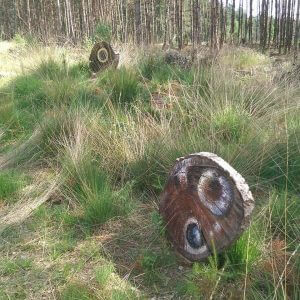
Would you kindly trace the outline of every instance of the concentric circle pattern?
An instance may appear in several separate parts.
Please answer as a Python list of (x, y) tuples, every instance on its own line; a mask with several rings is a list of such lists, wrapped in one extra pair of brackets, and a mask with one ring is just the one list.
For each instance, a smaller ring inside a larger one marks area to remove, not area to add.
[(96, 43), (93, 48), (90, 55), (89, 60), (90, 64), (90, 68), (92, 72), (97, 73), (111, 65), (117, 67), (119, 60), (119, 55), (116, 55), (113, 50), (110, 44), (104, 41), (101, 42), (97, 43)]
[(203, 152), (194, 154), (178, 159), (171, 172), (164, 190), (161, 196), (160, 211), (166, 225), (168, 236), (178, 252), (190, 261), (202, 260), (206, 258), (215, 250), (221, 252), (232, 244), (239, 236), (248, 225), (250, 215), (254, 206), (253, 198), (248, 186), (243, 177), (226, 162), (215, 154)]

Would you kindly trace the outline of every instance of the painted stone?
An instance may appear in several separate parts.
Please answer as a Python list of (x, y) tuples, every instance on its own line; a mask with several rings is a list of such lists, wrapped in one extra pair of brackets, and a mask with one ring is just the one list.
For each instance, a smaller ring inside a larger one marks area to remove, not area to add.
[(223, 251), (231, 245), (249, 225), (250, 216), (254, 206), (254, 202), (252, 194), (247, 184), (242, 176), (223, 159), (212, 153), (204, 152), (200, 152), (179, 158), (171, 171), (167, 182), (161, 197), (159, 211), (164, 220), (169, 238), (177, 251), (187, 259), (191, 261), (199, 261), (204, 260), (215, 251), (218, 253)]
[(119, 55), (114, 52), (110, 44), (104, 41), (101, 42), (97, 43), (96, 43), (93, 48), (90, 55), (89, 60), (89, 65), (92, 72), (97, 73), (102, 70), (103, 70), (109, 66), (112, 65), (117, 68), (119, 61)]

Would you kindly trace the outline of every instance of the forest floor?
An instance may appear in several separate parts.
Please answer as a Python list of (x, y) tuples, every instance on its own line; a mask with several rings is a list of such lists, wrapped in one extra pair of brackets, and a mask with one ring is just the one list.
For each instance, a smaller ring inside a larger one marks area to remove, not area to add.
[[(272, 57), (247, 48), (225, 47), (216, 58), (206, 59), (207, 49), (203, 48), (193, 68), (184, 68), (178, 63), (170, 65), (164, 61), (162, 51), (156, 47), (149, 49), (135, 49), (129, 46), (121, 46), (120, 67), (101, 72), (97, 78), (92, 78), (88, 66), (89, 48), (30, 45), (24, 39), (7, 42), (0, 41), (0, 299), (224, 299), (300, 299), (300, 200), (300, 73), (288, 56)], [(201, 151), (215, 152), (227, 161), (245, 177), (257, 203), (250, 227), (231, 248), (203, 263), (189, 264), (176, 255), (166, 236), (158, 210), (159, 197), (169, 172), (177, 157)]]

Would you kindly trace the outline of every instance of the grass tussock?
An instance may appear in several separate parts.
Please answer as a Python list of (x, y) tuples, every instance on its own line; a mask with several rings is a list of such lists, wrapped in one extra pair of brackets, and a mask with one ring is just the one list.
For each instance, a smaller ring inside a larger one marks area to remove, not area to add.
[(106, 88), (112, 102), (119, 105), (129, 105), (134, 102), (139, 92), (139, 82), (137, 77), (133, 70), (128, 70), (122, 67), (118, 70), (110, 70), (106, 71), (103, 75), (100, 75), (99, 82), (99, 88), (103, 87)]
[(236, 49), (225, 49), (225, 54), (222, 58), (222, 62), (224, 63), (228, 66), (234, 68), (238, 70), (246, 70), (252, 68), (252, 69), (264, 67), (268, 66), (270, 62), (269, 58), (266, 56), (254, 50), (242, 48), (238, 48)]
[[(19, 280), (23, 297), (42, 298), (44, 290), (29, 292), (23, 275), (25, 271), (38, 283), (36, 261), (40, 262), (37, 253), (43, 253), (42, 263), (53, 265), (53, 269), (44, 271), (43, 276), (51, 279), (51, 288), (60, 299), (130, 299), (167, 295), (191, 299), (224, 297), (242, 299), (259, 299), (289, 297), (293, 299), (299, 295), (299, 206), (300, 154), (299, 137), (300, 127), (298, 90), (274, 85), (271, 75), (266, 73), (261, 66), (271, 69), (269, 59), (253, 50), (236, 48), (233, 54), (225, 51), (210, 65), (182, 69), (176, 65), (167, 65), (161, 53), (137, 53), (138, 61), (134, 66), (124, 66), (116, 70), (108, 69), (92, 81), (86, 62), (71, 63), (64, 55), (48, 56), (1, 86), (0, 93), (0, 200), (6, 204), (17, 201), (28, 182), (13, 168), (20, 167), (41, 168), (61, 174), (61, 185), (48, 204), (42, 205), (25, 225), (4, 231), (6, 242), (0, 245), (0, 253), (7, 253), (8, 257), (0, 261), (0, 273), (6, 283), (0, 283), (0, 295), (14, 296), (14, 291), (7, 282)], [(200, 151), (214, 152), (229, 162), (245, 177), (255, 196), (258, 209), (249, 228), (231, 248), (219, 255), (213, 255), (207, 263), (194, 264), (192, 268), (182, 267), (165, 238), (164, 227), (156, 211), (158, 198), (164, 186), (168, 173), (177, 157)], [(29, 262), (10, 258), (13, 250), (18, 259), (25, 252)], [(256, 69), (257, 73), (243, 74), (238, 71)]]
[(7, 202), (11, 202), (16, 201), (16, 197), (19, 191), (23, 188), (28, 184), (29, 178), (19, 172), (15, 171), (5, 171), (0, 173), (0, 205), (4, 205)]
[(90, 226), (96, 226), (104, 223), (111, 218), (128, 214), (133, 207), (133, 203), (131, 193), (131, 186), (129, 183), (120, 189), (115, 190), (108, 176), (103, 171), (99, 170), (97, 161), (90, 160), (77, 162), (78, 164), (71, 166), (66, 163), (65, 167), (67, 174), (66, 190), (77, 200), (82, 214), (79, 221)]

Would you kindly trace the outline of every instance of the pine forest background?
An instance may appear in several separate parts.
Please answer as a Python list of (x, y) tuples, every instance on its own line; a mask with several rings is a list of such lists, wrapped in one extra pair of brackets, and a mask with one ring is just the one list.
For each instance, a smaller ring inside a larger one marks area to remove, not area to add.
[(279, 53), (286, 53), (293, 50), (297, 53), (299, 37), (299, 0), (260, 0), (256, 1), (250, 0), (214, 0), (208, 1), (192, 0), (65, 0), (0, 0), (0, 34), (3, 40), (11, 38), (17, 33), (35, 36), (46, 42), (52, 39), (63, 41), (67, 40), (74, 43), (81, 42), (99, 32), (104, 36), (107, 30), (111, 31), (113, 39), (124, 43), (131, 42), (138, 44), (162, 43), (167, 46), (182, 48), (187, 44), (208, 44), (214, 49), (218, 49), (226, 42), (239, 44), (259, 45), (263, 50), (271, 47), (278, 49)]

